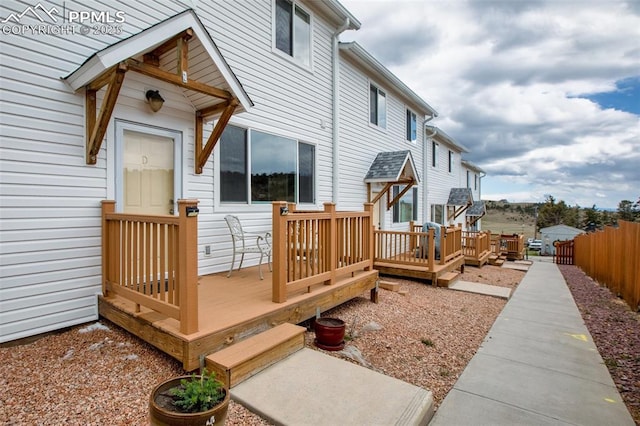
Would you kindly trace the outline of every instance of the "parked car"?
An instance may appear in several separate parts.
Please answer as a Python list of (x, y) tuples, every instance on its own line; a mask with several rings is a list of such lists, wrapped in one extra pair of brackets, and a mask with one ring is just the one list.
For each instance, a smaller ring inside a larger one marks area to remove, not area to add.
[(529, 244), (529, 249), (531, 250), (540, 251), (542, 248), (542, 240), (541, 240), (537, 239), (539, 240), (534, 240), (530, 243)]
[(531, 238), (531, 237), (527, 239), (526, 244), (528, 247), (534, 240), (534, 238)]

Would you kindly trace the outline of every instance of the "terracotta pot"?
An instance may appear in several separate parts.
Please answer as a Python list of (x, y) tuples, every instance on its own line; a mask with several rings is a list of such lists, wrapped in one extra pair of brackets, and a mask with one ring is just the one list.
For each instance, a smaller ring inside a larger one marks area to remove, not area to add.
[(344, 321), (336, 318), (319, 318), (315, 320), (314, 330), (315, 328), (316, 339), (315, 343), (318, 348), (333, 351), (342, 350), (344, 347), (344, 339), (346, 327)]
[(230, 394), (227, 389), (224, 390), (225, 394), (223, 401), (209, 410), (203, 412), (191, 413), (184, 413), (167, 409), (160, 405), (157, 401), (158, 397), (163, 398), (162, 394), (166, 394), (170, 388), (179, 386), (182, 379), (190, 380), (193, 376), (180, 376), (161, 383), (154, 388), (151, 394), (149, 402), (149, 412), (150, 424), (156, 426), (201, 426), (224, 425), (226, 420)]

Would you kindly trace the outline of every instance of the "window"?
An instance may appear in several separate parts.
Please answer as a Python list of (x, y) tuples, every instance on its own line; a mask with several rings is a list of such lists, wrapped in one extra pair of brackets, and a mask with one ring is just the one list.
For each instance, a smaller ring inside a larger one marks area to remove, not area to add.
[(275, 21), (275, 47), (279, 50), (308, 66), (310, 64), (311, 50), (311, 34), (310, 15), (304, 11), (294, 3), (288, 0), (276, 0)]
[(471, 172), (467, 170), (466, 173), (466, 186), (467, 188), (471, 188), (470, 173)]
[(435, 141), (432, 141), (432, 167), (437, 167), (437, 162), (439, 146)]
[(408, 109), (406, 111), (406, 140), (412, 142), (416, 142), (417, 138), (417, 121), (416, 114)]
[[(399, 223), (408, 222), (412, 220), (417, 220), (418, 212), (417, 213), (418, 203), (418, 188), (414, 187), (405, 193), (398, 202), (393, 205), (393, 223)], [(393, 188), (393, 199), (401, 192), (399, 185), (395, 185)]]
[(474, 174), (474, 190), (477, 190), (478, 188), (478, 175), (476, 174)]
[(382, 128), (386, 128), (386, 94), (375, 86), (370, 83), (370, 122)]
[(452, 151), (449, 151), (448, 154), (448, 172), (451, 173), (453, 172), (454, 154)]
[(254, 130), (250, 130), (228, 125), (222, 135), (220, 142), (220, 199), (222, 203), (229, 202), (256, 203), (279, 201), (306, 203), (315, 203), (315, 146), (291, 139)]
[(435, 204), (431, 206), (431, 221), (439, 224), (444, 225), (444, 205), (439, 204)]

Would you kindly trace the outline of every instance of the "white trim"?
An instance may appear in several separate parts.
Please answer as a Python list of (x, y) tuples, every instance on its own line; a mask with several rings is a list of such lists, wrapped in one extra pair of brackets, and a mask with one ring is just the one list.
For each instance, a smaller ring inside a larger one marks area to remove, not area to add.
[(115, 167), (114, 171), (116, 210), (121, 213), (124, 206), (123, 191), (124, 180), (123, 175), (123, 156), (124, 150), (123, 146), (125, 130), (132, 131), (139, 133), (165, 137), (173, 140), (174, 156), (174, 214), (177, 215), (178, 211), (177, 201), (182, 198), (184, 193), (183, 182), (183, 157), (182, 153), (183, 139), (182, 132), (175, 130), (162, 128), (144, 124), (115, 119), (115, 137), (114, 158)]
[[(295, 57), (295, 51), (291, 56), (276, 47), (276, 0), (272, 0), (271, 31), (271, 49), (274, 54), (307, 72), (313, 73), (314, 69), (314, 33), (315, 19), (314, 14), (305, 7), (301, 6), (299, 1), (295, 0), (285, 0), (292, 3), (293, 7), (293, 11), (292, 19), (295, 19), (295, 8), (299, 8), (309, 16), (309, 64), (304, 63)], [(291, 36), (293, 40), (295, 36), (295, 31), (292, 30)]]
[(212, 41), (208, 33), (195, 13), (191, 9), (181, 13), (152, 26), (128, 38), (115, 43), (91, 56), (84, 64), (63, 79), (73, 90), (77, 91), (92, 81), (103, 72), (112, 66), (132, 57), (152, 50), (173, 36), (189, 28), (193, 29), (195, 35), (198, 39), (229, 87), (231, 91), (240, 101), (240, 111), (249, 109), (253, 104), (220, 52)]
[[(368, 109), (367, 107), (368, 112), (367, 121), (370, 126), (386, 133), (388, 128), (388, 107), (387, 109), (388, 101), (387, 89), (382, 89), (382, 86), (369, 78), (368, 81), (367, 91)], [(376, 88), (377, 92), (376, 100), (378, 109), (377, 123), (371, 123), (371, 86), (373, 86)], [(381, 91), (384, 95), (385, 99), (385, 125), (384, 127), (379, 124), (380, 120), (380, 110), (378, 100)]]

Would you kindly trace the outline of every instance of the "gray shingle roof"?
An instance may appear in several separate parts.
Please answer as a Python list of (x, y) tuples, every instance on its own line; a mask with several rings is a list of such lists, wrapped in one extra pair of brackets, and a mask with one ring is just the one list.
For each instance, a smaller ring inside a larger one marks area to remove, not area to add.
[(473, 202), (472, 192), (470, 188), (451, 188), (449, 198), (447, 204), (451, 206), (462, 206), (467, 205)]
[(483, 216), (486, 212), (485, 204), (484, 201), (475, 201), (472, 206), (468, 208), (466, 212), (466, 216), (476, 217), (481, 216)]
[(399, 180), (406, 168), (408, 162), (410, 165), (410, 170), (406, 170), (418, 183), (419, 179), (410, 150), (403, 150), (405, 151), (383, 152), (378, 153), (375, 159), (371, 165), (365, 177), (365, 182), (394, 182)]

